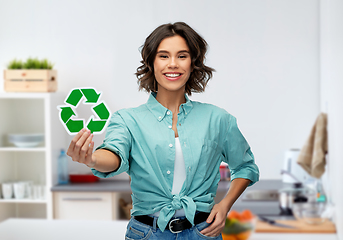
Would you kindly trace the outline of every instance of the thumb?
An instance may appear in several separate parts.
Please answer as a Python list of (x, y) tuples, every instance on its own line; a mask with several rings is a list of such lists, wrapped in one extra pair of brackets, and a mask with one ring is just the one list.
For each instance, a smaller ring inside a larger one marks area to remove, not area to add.
[(206, 221), (208, 223), (212, 223), (216, 214), (215, 212), (211, 211), (210, 215), (209, 216)]

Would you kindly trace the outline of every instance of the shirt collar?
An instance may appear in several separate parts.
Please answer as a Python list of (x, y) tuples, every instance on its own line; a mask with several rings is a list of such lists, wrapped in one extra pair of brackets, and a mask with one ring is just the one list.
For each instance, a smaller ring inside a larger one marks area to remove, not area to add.
[(183, 111), (184, 110), (186, 115), (189, 114), (193, 107), (193, 103), (192, 102), (187, 95), (186, 93), (185, 95), (186, 103), (181, 104), (179, 111), (181, 112), (183, 107)]
[[(164, 118), (166, 114), (169, 110), (166, 108), (156, 100), (156, 93), (152, 92), (150, 95), (148, 100), (146, 104), (147, 106), (156, 118), (158, 121), (162, 121)], [(188, 97), (185, 93), (185, 95), (186, 103), (181, 104), (180, 107), (179, 111), (182, 112), (183, 109), (186, 115), (192, 110), (193, 106), (192, 102)]]

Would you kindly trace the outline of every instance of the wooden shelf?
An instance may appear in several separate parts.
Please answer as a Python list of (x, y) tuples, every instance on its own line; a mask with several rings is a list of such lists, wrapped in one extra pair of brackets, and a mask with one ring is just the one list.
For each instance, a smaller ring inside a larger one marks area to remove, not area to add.
[(46, 151), (46, 148), (44, 147), (25, 148), (11, 147), (0, 147), (0, 152), (42, 152)]
[(47, 200), (43, 199), (0, 199), (0, 204), (3, 203), (22, 203), (39, 204), (46, 204), (47, 202)]
[(52, 94), (56, 94), (54, 93), (45, 93), (27, 92), (10, 92), (6, 93), (0, 93), (0, 99), (42, 99), (47, 98)]

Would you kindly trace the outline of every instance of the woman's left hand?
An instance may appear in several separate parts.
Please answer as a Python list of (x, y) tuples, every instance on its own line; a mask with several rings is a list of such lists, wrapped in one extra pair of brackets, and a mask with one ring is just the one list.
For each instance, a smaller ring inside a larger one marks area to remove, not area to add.
[(206, 221), (208, 223), (212, 223), (211, 225), (201, 231), (201, 234), (206, 235), (204, 236), (214, 237), (218, 236), (222, 231), (222, 230), (225, 226), (225, 223), (229, 209), (227, 209), (227, 205), (221, 202), (219, 203), (214, 205), (214, 206), (209, 216)]

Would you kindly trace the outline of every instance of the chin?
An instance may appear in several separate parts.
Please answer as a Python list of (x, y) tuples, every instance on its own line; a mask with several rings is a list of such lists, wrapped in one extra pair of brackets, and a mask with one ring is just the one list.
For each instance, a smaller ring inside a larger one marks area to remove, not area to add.
[(178, 87), (166, 86), (167, 87), (162, 87), (165, 91), (172, 92), (176, 92), (174, 93), (182, 91), (185, 92), (185, 88), (184, 86)]

